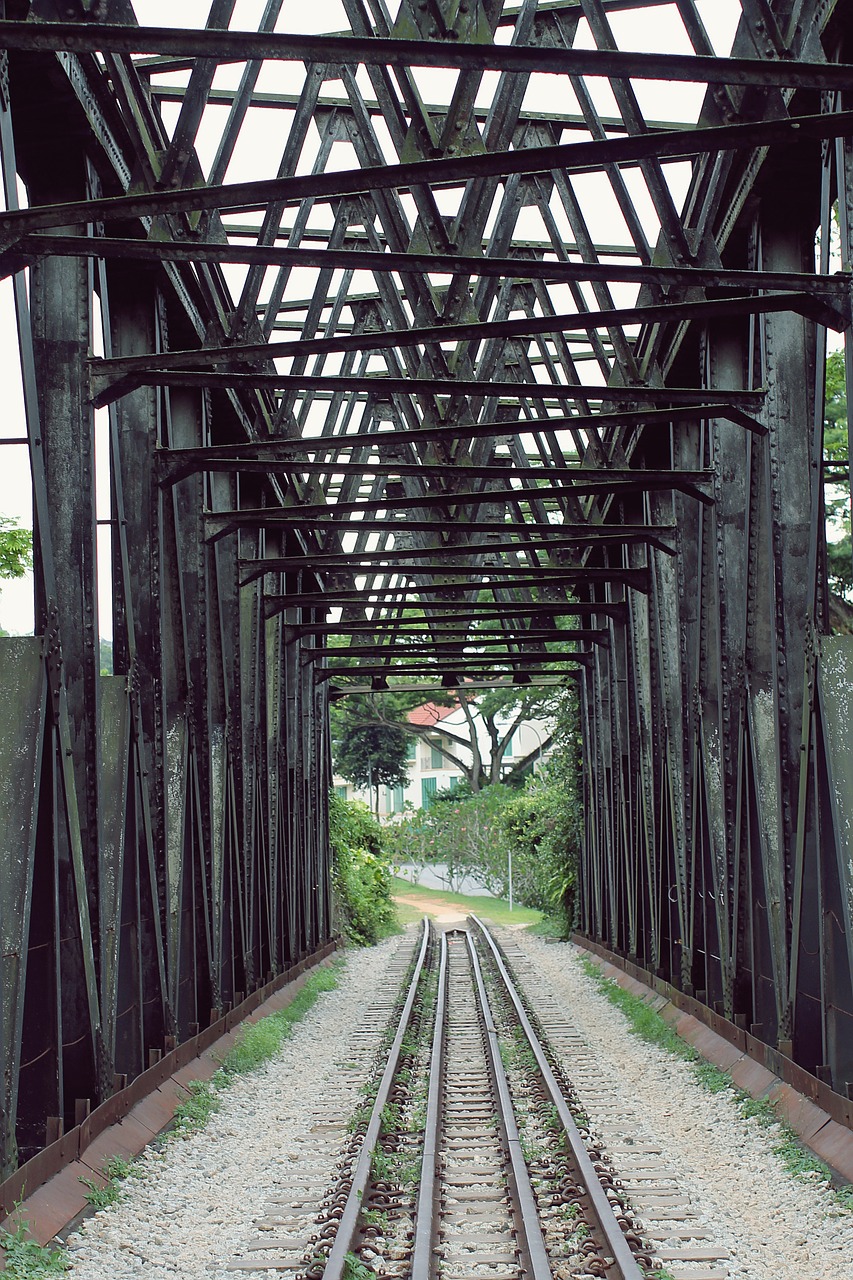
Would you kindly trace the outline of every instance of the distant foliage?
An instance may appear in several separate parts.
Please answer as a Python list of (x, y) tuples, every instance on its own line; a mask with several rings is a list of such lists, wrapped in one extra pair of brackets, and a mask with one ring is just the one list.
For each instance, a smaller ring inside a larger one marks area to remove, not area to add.
[[(832, 541), (827, 541), (827, 572), (831, 590), (845, 598), (853, 589), (853, 545), (851, 539), (850, 487), (845, 466), (831, 471), (832, 480), (826, 489), (826, 516)], [(846, 383), (843, 352), (837, 351), (830, 354), (826, 363), (826, 389), (824, 419), (824, 459), (828, 462), (846, 463), (848, 452)]]
[(386, 831), (395, 863), (422, 866), (432, 863), (445, 864), (451, 888), (457, 889), (466, 875), (475, 875), (495, 896), (508, 897), (510, 853), (512, 857), (513, 897), (521, 905), (537, 909), (557, 920), (567, 934), (573, 922), (581, 826), (579, 739), (575, 696), (568, 692), (555, 698), (550, 709), (557, 719), (554, 753), (546, 769), (529, 777), (521, 790), (497, 782), (474, 793), (466, 786), (436, 795), (428, 808), (410, 812)]
[(358, 787), (369, 788), (405, 786), (408, 778), (407, 746), (409, 737), (399, 724), (379, 718), (388, 699), (354, 696), (342, 700), (341, 706), (333, 708), (332, 722), (333, 740), (333, 758), (336, 772)]
[(100, 636), (99, 641), (100, 671), (100, 675), (112, 675), (114, 670), (113, 657), (113, 642)]
[(418, 867), (437, 862), (446, 865), (449, 886), (457, 891), (466, 875), (473, 874), (496, 896), (506, 896), (508, 888), (509, 843), (502, 819), (502, 813), (512, 793), (507, 787), (497, 783), (474, 793), (467, 787), (436, 793), (429, 807), (411, 812), (387, 829), (390, 848), (397, 864), (411, 863)]
[(22, 578), (32, 566), (32, 531), (20, 527), (14, 519), (0, 515), (0, 579)]
[(569, 786), (562, 770), (556, 765), (531, 778), (525, 788), (511, 799), (502, 816), (507, 837), (513, 848), (515, 865), (520, 869), (519, 900), (559, 919), (567, 932), (573, 920), (581, 823), (574, 785)]
[(392, 870), (383, 842), (383, 830), (363, 803), (348, 801), (332, 794), (330, 798), (330, 842), (333, 859), (332, 875), (340, 928), (358, 945), (372, 945), (393, 928), (395, 919), (394, 907), (391, 898)]

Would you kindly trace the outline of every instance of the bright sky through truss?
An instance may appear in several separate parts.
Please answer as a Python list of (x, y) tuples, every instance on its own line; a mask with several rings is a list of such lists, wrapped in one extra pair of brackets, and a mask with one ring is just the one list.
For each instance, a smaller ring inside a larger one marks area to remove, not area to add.
[[(226, 176), (227, 182), (274, 176), (285, 139), (287, 111), (251, 108)], [(610, 14), (611, 25), (620, 50), (689, 53), (691, 49), (675, 4)], [(3, 375), (3, 412), (0, 418), (0, 438), (19, 438), (26, 434), (10, 280), (0, 281), (0, 347)], [(703, 86), (636, 81), (633, 87), (646, 120), (696, 121), (704, 92)], [(628, 242), (628, 234), (604, 175), (592, 174), (578, 177), (575, 190), (587, 219), (601, 243)], [(32, 512), (26, 446), (8, 445), (0, 449), (0, 512), (31, 526)], [(309, 33), (332, 33), (350, 30), (343, 8), (336, 0), (316, 0), (308, 5), (287, 0), (275, 30)], [(142, 26), (201, 27), (206, 23), (210, 0), (181, 0), (180, 5), (157, 0), (135, 0), (134, 9)], [(697, 7), (717, 55), (729, 54), (740, 10), (739, 0), (697, 0)], [(4, 584), (0, 590), (0, 626), (15, 634), (33, 630), (32, 579)], [(565, 79), (533, 74), (524, 101), (525, 110), (571, 113), (579, 108)], [(257, 92), (298, 94), (304, 79), (304, 67), (297, 63), (266, 63), (259, 77)], [(198, 138), (199, 159), (206, 175), (210, 169), (227, 115), (225, 107), (208, 105)], [(109, 529), (102, 525), (99, 531), (100, 635), (110, 636)], [(109, 518), (108, 462), (105, 448), (106, 412), (96, 414), (98, 518)], [(414, 73), (425, 102), (447, 102), (457, 74), (420, 68)], [(625, 179), (649, 240), (654, 243), (659, 225), (638, 171), (626, 171)], [(256, 31), (265, 6), (263, 0), (237, 0), (230, 28)], [(665, 166), (675, 205), (679, 208), (689, 181), (690, 165), (684, 162)], [(619, 114), (608, 82), (590, 79), (587, 86), (600, 113)], [(309, 298), (317, 271), (292, 272), (288, 296)], [(357, 163), (349, 143), (337, 143), (326, 169), (353, 168)], [(233, 88), (239, 81), (241, 66), (228, 64), (217, 71), (214, 89)], [(612, 286), (615, 305), (629, 305), (636, 295), (636, 286)], [(227, 266), (223, 270), (232, 290), (239, 291), (246, 268)], [(187, 83), (187, 72), (155, 77), (155, 84), (178, 86)], [(456, 212), (458, 192), (439, 192), (443, 213)], [(520, 223), (519, 234), (541, 237), (541, 224), (530, 210), (528, 227)], [(375, 126), (389, 160), (397, 158), (381, 119)], [(580, 22), (576, 44), (580, 47), (596, 47), (584, 20)], [(481, 101), (488, 104), (498, 73), (485, 73)], [(359, 67), (356, 79), (366, 99), (374, 96), (366, 71)], [(357, 272), (352, 291), (373, 289), (372, 275)], [(166, 102), (162, 112), (170, 131), (177, 117), (178, 104)], [(310, 147), (304, 149), (297, 172), (309, 171), (314, 157)], [(341, 82), (328, 82), (324, 92), (344, 96)], [(257, 214), (225, 221), (257, 223)], [(504, 27), (497, 39), (506, 41), (510, 31)], [(573, 309), (567, 292), (566, 311)], [(585, 136), (574, 131), (572, 141)], [(320, 135), (313, 131), (315, 149)]]

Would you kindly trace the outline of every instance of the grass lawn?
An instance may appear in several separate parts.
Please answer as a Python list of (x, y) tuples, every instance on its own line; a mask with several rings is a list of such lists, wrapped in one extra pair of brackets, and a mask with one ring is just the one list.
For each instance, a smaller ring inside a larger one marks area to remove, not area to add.
[(399, 877), (394, 877), (392, 892), (395, 896), (402, 894), (424, 903), (423, 910), (408, 903), (396, 903), (397, 913), (401, 924), (420, 920), (424, 914), (436, 916), (435, 904), (457, 909), (467, 914), (472, 913), (500, 925), (518, 924), (537, 925), (542, 919), (542, 912), (515, 905), (510, 912), (508, 902), (504, 900), (474, 895), (464, 895), (446, 891), (430, 889), (417, 885)]

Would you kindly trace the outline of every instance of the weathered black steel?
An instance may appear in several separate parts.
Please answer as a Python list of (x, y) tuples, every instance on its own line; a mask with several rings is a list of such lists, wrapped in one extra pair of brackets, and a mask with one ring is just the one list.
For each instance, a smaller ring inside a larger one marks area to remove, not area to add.
[[(0, 256), (0, 276), (20, 269), (22, 259), (36, 258), (46, 253), (57, 256), (86, 256), (154, 261), (197, 262), (300, 267), (342, 267), (385, 273), (393, 272), (420, 275), (426, 272), (496, 278), (540, 279), (552, 282), (599, 281), (741, 290), (756, 289), (807, 291), (841, 303), (849, 299), (850, 283), (846, 277), (802, 272), (782, 272), (668, 267), (619, 263), (592, 263), (532, 258), (529, 250), (511, 258), (463, 256), (453, 253), (442, 254), (375, 252), (362, 247), (322, 248), (207, 243), (196, 240), (189, 244), (106, 237), (39, 235), (18, 241), (13, 252)], [(225, 349), (232, 362), (238, 352)], [(174, 363), (178, 352), (169, 357)]]
[[(0, 640), (0, 704), (14, 712), (0, 751), (0, 939), (4, 948), (0, 1162), (6, 1172), (163, 1050), (331, 934), (326, 822), (329, 698), (419, 674), (428, 688), (577, 683), (582, 705), (586, 826), (579, 911), (582, 929), (752, 1030), (844, 1093), (853, 1086), (853, 762), (848, 741), (851, 641), (829, 627), (821, 466), (826, 326), (849, 330), (853, 227), (850, 90), (853, 0), (743, 3), (732, 58), (718, 57), (695, 6), (604, 0), (541, 6), (403, 4), (391, 26), (382, 8), (344, 0), (350, 31), (293, 37), (273, 29), (283, 8), (271, 0), (257, 32), (220, 31), (230, 6), (214, 3), (207, 31), (145, 30), (129, 0), (0, 2), (0, 139), (7, 210), (0, 214), (0, 271), (13, 277), (36, 524), (36, 637)], [(100, 673), (94, 473), (109, 465), (114, 675)], [(695, 52), (640, 54), (621, 47), (617, 17), (635, 7), (679, 30)], [(270, 164), (231, 182), (239, 139), (272, 110), (282, 149)], [(644, 113), (634, 85), (649, 79), (709, 86), (698, 120), (670, 89), (666, 122)], [(109, 463), (95, 455), (95, 407), (108, 423)], [(595, 108), (592, 76), (607, 77), (613, 95), (606, 115)], [(266, 61), (277, 62), (282, 93), (256, 91)], [(211, 88), (217, 65), (240, 62), (235, 88)], [(427, 107), (412, 67), (456, 69), (431, 81)], [(829, 255), (834, 201), (838, 202), (842, 269)], [(591, 174), (613, 206), (606, 216), (589, 199)], [(686, 191), (675, 193), (673, 161), (691, 169)], [(596, 48), (576, 47), (581, 24)]]

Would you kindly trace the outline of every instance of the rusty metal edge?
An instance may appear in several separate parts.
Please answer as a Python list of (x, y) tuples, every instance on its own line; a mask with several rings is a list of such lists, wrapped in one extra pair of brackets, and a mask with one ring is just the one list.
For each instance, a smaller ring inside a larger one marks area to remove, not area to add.
[(122, 1120), (136, 1104), (153, 1092), (247, 1018), (264, 1002), (307, 970), (316, 966), (333, 954), (340, 944), (340, 939), (334, 937), (317, 950), (286, 969), (204, 1030), (182, 1043), (93, 1110), (83, 1123), (74, 1127), (22, 1165), (0, 1185), (0, 1219), (8, 1217), (35, 1192), (66, 1167), (82, 1157), (89, 1145), (107, 1129)]
[(717, 1034), (748, 1057), (762, 1066), (805, 1098), (819, 1106), (831, 1119), (853, 1131), (853, 1099), (848, 1099), (776, 1049), (753, 1036), (710, 1008), (645, 969), (578, 932), (572, 932), (571, 940), (576, 946), (605, 961), (668, 1001), (679, 1010), (694, 1017), (700, 1023)]

